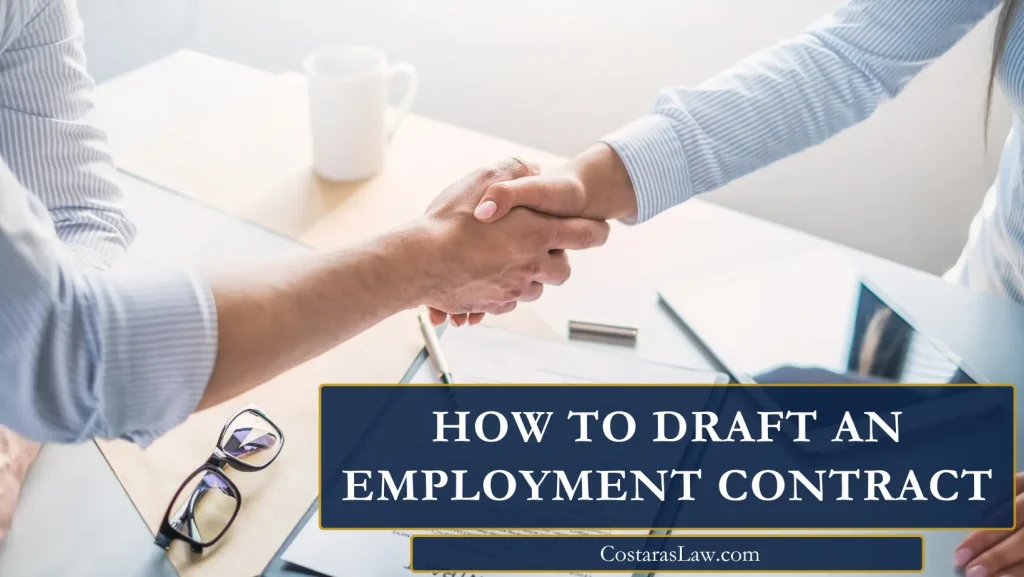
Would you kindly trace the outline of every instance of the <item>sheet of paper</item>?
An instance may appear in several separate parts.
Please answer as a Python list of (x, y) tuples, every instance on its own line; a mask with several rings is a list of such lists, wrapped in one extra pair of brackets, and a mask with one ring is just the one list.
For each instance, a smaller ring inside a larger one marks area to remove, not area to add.
[[(409, 569), (410, 559), (409, 533), (397, 531), (323, 531), (318, 527), (317, 516), (313, 515), (282, 557), (285, 561), (331, 577), (410, 577), (414, 575)], [(527, 532), (497, 531), (464, 531), (463, 534), (518, 534)], [(545, 574), (530, 573), (510, 577), (554, 577), (566, 574)], [(451, 534), (455, 531), (422, 531), (415, 534)], [(645, 535), (647, 531), (616, 531), (615, 534), (630, 534)], [(581, 531), (582, 534), (601, 534), (605, 531)], [(592, 577), (583, 573), (572, 573), (579, 577)], [(478, 574), (466, 574), (465, 577), (483, 577)], [(611, 575), (631, 576), (631, 572)], [(530, 534), (543, 534), (543, 531), (531, 531)]]
[[(709, 371), (703, 371), (647, 361), (629, 354), (581, 347), (566, 343), (545, 340), (484, 326), (477, 326), (470, 328), (447, 328), (442, 335), (440, 342), (456, 383), (679, 383), (686, 384), (701, 383), (714, 384), (724, 382), (724, 375)], [(429, 360), (422, 365), (412, 379), (414, 383), (438, 382), (436, 372)]]
[[(456, 382), (471, 383), (723, 383), (724, 376), (715, 372), (695, 370), (647, 361), (627, 354), (596, 350), (522, 335), (486, 326), (445, 330), (440, 341)], [(315, 514), (302, 529), (283, 556), (285, 561), (333, 577), (353, 575), (360, 577), (409, 577), (409, 533), (394, 531), (325, 531), (320, 529)], [(411, 381), (417, 383), (436, 382), (436, 372), (430, 362), (422, 364)], [(627, 534), (646, 534), (646, 531), (615, 531)]]

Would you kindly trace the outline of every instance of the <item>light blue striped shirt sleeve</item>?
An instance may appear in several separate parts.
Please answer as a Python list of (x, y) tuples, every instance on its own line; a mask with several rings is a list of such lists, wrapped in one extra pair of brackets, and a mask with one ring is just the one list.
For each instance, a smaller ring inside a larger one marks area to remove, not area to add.
[(72, 0), (0, 0), (0, 181), (0, 392), (0, 423), (27, 437), (42, 441), (79, 442), (93, 437), (129, 439), (143, 446), (187, 418), (199, 402), (215, 362), (217, 342), (216, 314), (213, 296), (204, 280), (187, 270), (173, 270), (158, 274), (120, 274), (102, 271), (119, 259), (135, 232), (121, 210), (121, 199), (104, 146), (103, 134), (82, 120), (90, 108), (92, 82), (85, 71), (81, 26)]
[(699, 193), (711, 191), (775, 161), (819, 143), (870, 116), (884, 99), (896, 97), (917, 73), (948, 50), (998, 5), (998, 0), (852, 0), (832, 14), (812, 24), (803, 34), (762, 51), (695, 88), (672, 87), (660, 93), (650, 114), (603, 138), (624, 161), (637, 194), (638, 214), (634, 222), (641, 222)]

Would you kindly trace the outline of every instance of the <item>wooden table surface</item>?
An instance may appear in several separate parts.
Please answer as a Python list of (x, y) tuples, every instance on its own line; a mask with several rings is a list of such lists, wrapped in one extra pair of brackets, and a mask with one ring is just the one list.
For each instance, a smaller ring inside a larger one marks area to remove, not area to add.
[[(550, 164), (559, 158), (414, 115), (405, 118), (390, 147), (385, 173), (359, 184), (331, 184), (312, 175), (304, 78), (296, 75), (278, 76), (185, 51), (100, 86), (97, 91), (97, 120), (109, 130), (115, 162), (120, 169), (317, 248), (327, 250), (373, 236), (421, 214), (429, 201), (443, 188), (470, 170), (513, 153)], [(212, 554), (194, 558), (182, 546), (172, 549), (171, 558), (183, 575), (248, 575), (259, 573), (317, 493), (317, 389), (322, 382), (397, 382), (422, 345), (412, 313), (396, 315), (334, 350), (283, 375), (242, 397), (196, 415), (144, 451), (124, 441), (100, 442), (101, 449), (149, 526), (155, 530), (172, 494), (186, 475), (206, 459), (227, 416), (249, 401), (265, 409), (288, 435), (288, 447), (271, 468), (259, 473), (234, 475), (245, 502), (234, 525)], [(527, 312), (503, 321), (534, 334), (545, 329)]]
[[(313, 176), (304, 78), (294, 74), (276, 75), (191, 52), (181, 52), (99, 86), (97, 93), (97, 119), (108, 131), (115, 161), (122, 170), (322, 250), (340, 247), (383, 232), (422, 213), (428, 202), (449, 184), (478, 167), (512, 154), (551, 167), (564, 160), (548, 153), (412, 114), (405, 118), (389, 148), (384, 174), (358, 184), (330, 184)], [(213, 553), (194, 559), (181, 548), (172, 549), (172, 559), (183, 575), (251, 575), (259, 573), (317, 493), (317, 389), (322, 382), (397, 382), (422, 345), (412, 313), (398, 314), (330, 352), (259, 387), (242, 397), (196, 415), (144, 451), (126, 442), (101, 442), (103, 452), (149, 526), (155, 530), (173, 493), (183, 478), (208, 457), (225, 419), (244, 403), (254, 402), (268, 412), (288, 435), (288, 447), (270, 469), (257, 473), (233, 475), (244, 497), (237, 521)], [(679, 270), (727, 266), (731, 263), (833, 245), (819, 239), (697, 200), (638, 227), (616, 226), (605, 248), (573, 254), (574, 276), (566, 286), (548, 289), (543, 299), (502, 321), (533, 333), (543, 330), (531, 310), (539, 311), (555, 327), (582, 307), (591, 312), (589, 320), (625, 322), (649, 303), (623, 302), (615, 288), (642, 282), (645, 287)], [(641, 346), (642, 355), (696, 365), (704, 364), (698, 351), (657, 350), (657, 342)]]

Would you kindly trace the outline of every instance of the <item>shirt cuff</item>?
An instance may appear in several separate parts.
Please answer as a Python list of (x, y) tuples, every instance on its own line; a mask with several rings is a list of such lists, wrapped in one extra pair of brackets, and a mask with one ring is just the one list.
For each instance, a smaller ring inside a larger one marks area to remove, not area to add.
[(634, 121), (600, 140), (613, 148), (625, 164), (637, 197), (638, 212), (635, 218), (622, 221), (627, 224), (634, 224), (645, 221), (693, 196), (693, 190), (683, 147), (676, 132), (665, 117), (657, 115), (649, 115)]
[(213, 294), (205, 280), (193, 273), (178, 271), (157, 273), (138, 273), (111, 279), (108, 273), (94, 277), (99, 281), (94, 284), (96, 325), (102, 333), (93, 339), (94, 346), (100, 347), (97, 379), (102, 389), (98, 427), (108, 437), (118, 436), (144, 447), (186, 419), (197, 407), (212, 373), (217, 353), (217, 318)]

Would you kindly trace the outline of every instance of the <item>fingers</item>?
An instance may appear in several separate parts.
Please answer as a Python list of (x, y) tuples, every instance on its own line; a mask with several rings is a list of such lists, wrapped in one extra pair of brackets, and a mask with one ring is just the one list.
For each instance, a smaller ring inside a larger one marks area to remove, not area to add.
[(547, 245), (549, 249), (568, 249), (579, 250), (602, 246), (607, 240), (610, 230), (608, 222), (578, 218), (560, 218), (548, 217), (546, 226), (548, 233), (548, 241)]
[[(451, 321), (454, 326), (462, 326), (463, 324), (474, 325), (479, 324), (486, 315), (482, 312), (480, 313), (458, 314), (451, 316)], [(448, 319), (448, 314), (428, 306), (430, 321), (435, 327), (445, 323)]]
[[(1024, 577), (1024, 563), (1017, 563), (1017, 564), (1008, 568), (1004, 569), (999, 572), (998, 577)], [(996, 575), (991, 577), (997, 577)]]
[(558, 286), (564, 283), (570, 277), (571, 271), (568, 256), (563, 250), (556, 250), (550, 252), (542, 265), (539, 273), (534, 280), (541, 283)]
[(540, 165), (534, 162), (528, 162), (517, 156), (513, 156), (508, 158), (513, 161), (518, 162), (527, 173), (525, 176), (529, 176), (538, 175), (541, 173), (541, 169)]
[(543, 292), (543, 284), (540, 282), (534, 281), (522, 292), (516, 300), (520, 302), (532, 302), (538, 300), (541, 296)]
[(1007, 570), (1024, 562), (1024, 533), (1017, 531), (1008, 534), (1004, 534), (1005, 538), (995, 544), (966, 565), (965, 575), (969, 577), (998, 577), (1007, 574)]
[[(1024, 534), (1018, 531), (974, 531), (968, 535), (954, 553), (954, 564), (959, 568), (966, 567), (968, 574), (972, 577), (993, 577), (994, 573), (1024, 561)], [(1018, 494), (1014, 503), (1018, 518), (1024, 514), (1024, 494)]]
[(504, 314), (508, 313), (512, 311), (516, 308), (518, 303), (516, 301), (512, 301), (495, 307), (491, 311), (487, 311), (491, 314), (497, 315)]
[[(493, 165), (486, 167), (474, 174), (477, 182), (482, 184), (486, 193), (487, 188), (501, 182), (514, 180), (539, 174), (540, 169), (538, 165), (527, 162), (517, 157), (509, 157)], [(497, 206), (493, 200), (489, 201), (482, 197), (476, 201), (474, 213), (479, 219), (493, 219)]]
[(558, 216), (579, 216), (585, 208), (585, 195), (581, 181), (573, 176), (558, 174), (528, 176), (524, 178), (499, 182), (490, 185), (473, 213), (480, 221), (491, 222), (500, 219), (515, 207), (524, 207), (543, 213)]
[(429, 319), (433, 326), (439, 326), (446, 321), (448, 316), (447, 313), (431, 307), (428, 307), (428, 311)]
[(493, 185), (494, 183), (528, 177), (534, 174), (534, 166), (517, 157), (509, 157), (483, 169), (482, 180), (488, 185)]

